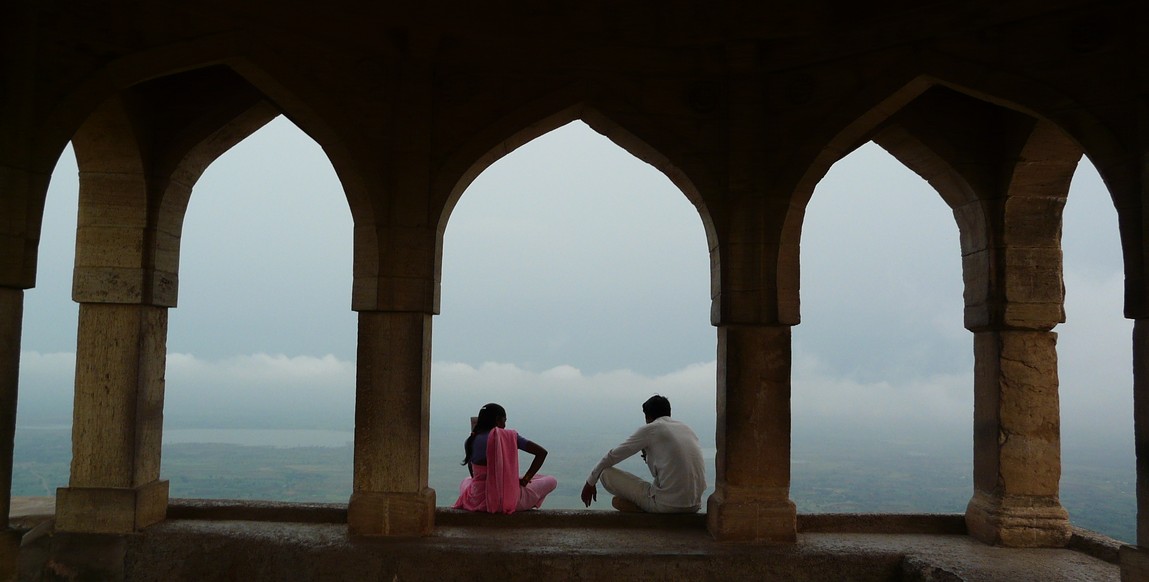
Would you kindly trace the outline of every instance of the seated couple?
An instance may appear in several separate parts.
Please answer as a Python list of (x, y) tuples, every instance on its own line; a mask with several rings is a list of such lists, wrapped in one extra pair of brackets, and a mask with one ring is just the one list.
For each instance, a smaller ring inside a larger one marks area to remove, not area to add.
[[(596, 483), (601, 479), (605, 489), (613, 495), (612, 506), (621, 511), (661, 513), (692, 513), (700, 510), (702, 494), (706, 488), (704, 460), (698, 438), (688, 426), (670, 418), (670, 403), (664, 396), (655, 395), (642, 405), (646, 423), (630, 437), (607, 453), (591, 472), (581, 492), (581, 499), (588, 508), (597, 498)], [(505, 428), (506, 412), (501, 406), (491, 403), (481, 408), (472, 433), (465, 443), (465, 461), (472, 475), (460, 485), (460, 496), (454, 508), (495, 513), (511, 513), (540, 507), (545, 497), (557, 487), (556, 478), (537, 474), (547, 454), (544, 448)], [(635, 454), (640, 452), (653, 477), (652, 483), (613, 466)], [(518, 449), (533, 454), (534, 459), (522, 478), (518, 476)]]

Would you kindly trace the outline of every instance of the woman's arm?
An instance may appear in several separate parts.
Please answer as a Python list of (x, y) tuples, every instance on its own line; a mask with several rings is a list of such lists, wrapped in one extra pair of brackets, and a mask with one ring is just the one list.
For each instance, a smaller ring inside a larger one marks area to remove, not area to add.
[(535, 455), (527, 471), (520, 480), (520, 485), (525, 486), (531, 481), (543, 464), (548, 453), (546, 449), (531, 441), (529, 441), (521, 448), (526, 452)]

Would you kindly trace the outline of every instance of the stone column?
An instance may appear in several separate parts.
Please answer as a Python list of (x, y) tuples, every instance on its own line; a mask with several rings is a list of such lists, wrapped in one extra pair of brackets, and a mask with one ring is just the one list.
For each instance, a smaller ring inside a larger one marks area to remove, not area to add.
[(990, 330), (975, 332), (974, 488), (975, 492), (967, 507), (966, 521), (971, 535), (987, 543), (1016, 547), (1064, 547), (1071, 535), (1067, 513), (1059, 503), (1060, 444), (1056, 333), (1048, 331)]
[(73, 424), (73, 456), (69, 486), (57, 491), (56, 529), (61, 531), (103, 533), (129, 533), (165, 519), (169, 483), (159, 480), (168, 308), (138, 304), (80, 303)]
[(791, 425), (791, 327), (784, 325), (719, 325), (718, 330), (717, 456), (715, 493), (707, 501), (707, 528), (716, 539), (791, 542), (796, 541), (796, 506), (789, 498)]
[[(1065, 320), (1060, 236), (1062, 208), (1080, 150), (1054, 127), (1039, 122), (1033, 125), (1016, 157), (1000, 156), (993, 162), (1000, 171), (1009, 170), (1011, 178), (1003, 192), (985, 191), (982, 199), (954, 209), (959, 224), (964, 225), (962, 237), (965, 310), (965, 327), (974, 333), (974, 493), (967, 507), (966, 522), (970, 535), (986, 543), (1014, 547), (1065, 547), (1071, 536), (1070, 520), (1058, 497), (1061, 472), (1059, 389), (1055, 326)], [(1004, 142), (1002, 136), (987, 136), (985, 147)]]
[(349, 531), (354, 535), (419, 536), (431, 534), (434, 525), (435, 492), (428, 487), (428, 457), (430, 402), (431, 314), (417, 312), (359, 311), (359, 324), (355, 414), (354, 479), (348, 514)]
[(23, 289), (0, 288), (0, 581), (16, 580), (20, 538), (15, 531), (9, 530), (9, 516), (11, 504), (12, 467), (18, 386), (21, 331), (22, 327)]
[(1135, 436), (1137, 491), (1137, 533), (1136, 546), (1125, 546), (1121, 549), (1120, 558), (1122, 580), (1131, 582), (1149, 580), (1149, 319), (1137, 319), (1134, 324), (1133, 335), (1133, 363)]

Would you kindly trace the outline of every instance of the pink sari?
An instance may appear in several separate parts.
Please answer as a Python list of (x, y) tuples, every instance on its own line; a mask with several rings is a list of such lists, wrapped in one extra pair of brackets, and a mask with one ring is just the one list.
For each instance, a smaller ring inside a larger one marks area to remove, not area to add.
[(459, 509), (509, 514), (514, 512), (519, 502), (520, 492), (518, 469), (517, 433), (513, 430), (496, 428), (491, 429), (487, 442), (487, 466), (472, 465), (473, 476), (464, 480), (460, 487), (460, 495), (453, 507)]

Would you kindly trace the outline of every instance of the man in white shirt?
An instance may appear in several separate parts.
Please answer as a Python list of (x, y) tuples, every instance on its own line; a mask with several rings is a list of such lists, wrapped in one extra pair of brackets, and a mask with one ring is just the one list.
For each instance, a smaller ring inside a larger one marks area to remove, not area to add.
[[(601, 479), (605, 489), (615, 496), (611, 504), (621, 511), (641, 511), (653, 513), (693, 513), (701, 509), (701, 496), (706, 488), (704, 459), (698, 437), (689, 426), (670, 417), (671, 409), (667, 398), (656, 394), (642, 405), (646, 421), (632, 436), (608, 452), (592, 471), (583, 488), (581, 498), (587, 507), (597, 499), (596, 483)], [(614, 468), (616, 464), (640, 451), (653, 477), (653, 484), (630, 473)]]

